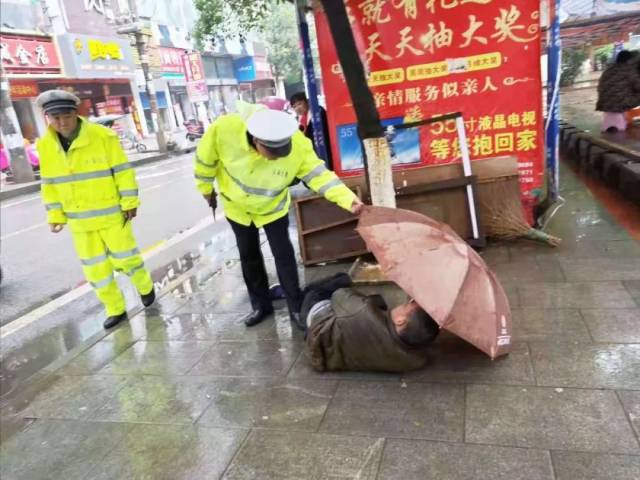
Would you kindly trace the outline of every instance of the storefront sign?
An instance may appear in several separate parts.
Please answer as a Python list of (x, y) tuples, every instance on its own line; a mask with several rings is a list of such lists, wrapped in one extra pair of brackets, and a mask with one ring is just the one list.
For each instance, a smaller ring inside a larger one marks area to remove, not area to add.
[(8, 75), (26, 74), (49, 75), (61, 75), (62, 67), (58, 53), (52, 38), (48, 37), (5, 34), (3, 33), (0, 37), (0, 54), (3, 67)]
[[(432, 0), (424, 2), (367, 1), (351, 2), (352, 28), (362, 57), (368, 64), (369, 84), (384, 124), (407, 123), (450, 112), (462, 112), (472, 159), (514, 154), (518, 159), (523, 201), (530, 208), (542, 192), (544, 143), (541, 103), (539, 0)], [(342, 175), (357, 173), (362, 167), (362, 156), (356, 128), (356, 119), (324, 14), (319, 13), (316, 19), (329, 124), (333, 137), (334, 158), (341, 158), (335, 169)], [(460, 161), (460, 148), (454, 120), (418, 129), (400, 130), (390, 136), (394, 164), (444, 164)]]
[(35, 81), (23, 80), (10, 80), (10, 93), (12, 100), (23, 98), (28, 98), (37, 97), (40, 92), (37, 84)]
[(94, 0), (61, 0), (64, 5), (65, 13), (64, 17), (67, 25), (67, 31), (77, 33), (104, 36), (116, 36), (117, 25), (113, 20), (122, 12), (118, 11), (118, 7), (122, 3), (116, 1)]
[(256, 69), (253, 58), (254, 57), (248, 56), (238, 58), (233, 60), (234, 72), (235, 78), (240, 82), (248, 82), (252, 81), (256, 79)]
[(105, 103), (106, 113), (109, 114), (124, 114), (125, 112), (122, 105), (122, 97), (108, 97)]
[(183, 60), (187, 91), (189, 98), (191, 102), (203, 102), (208, 101), (208, 90), (204, 73), (204, 69), (201, 57), (199, 53), (196, 52), (192, 53), (183, 54)]
[(184, 50), (175, 48), (163, 47), (157, 47), (157, 54), (159, 57), (160, 71), (163, 77), (168, 78), (184, 78), (184, 67), (182, 57)]
[(66, 34), (58, 37), (60, 47), (65, 63), (65, 71), (69, 77), (82, 78), (106, 78), (131, 77), (135, 75), (135, 68), (129, 43), (118, 38), (101, 37), (73, 34)]

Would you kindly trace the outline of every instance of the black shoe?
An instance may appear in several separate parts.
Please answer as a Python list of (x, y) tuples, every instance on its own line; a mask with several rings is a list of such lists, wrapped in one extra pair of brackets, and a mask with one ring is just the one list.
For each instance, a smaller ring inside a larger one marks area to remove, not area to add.
[(122, 313), (123, 314), (108, 317), (104, 322), (103, 325), (105, 329), (109, 329), (115, 326), (120, 322), (128, 320), (128, 317), (126, 312)]
[(306, 323), (303, 321), (299, 312), (295, 313), (296, 312), (292, 312), (291, 314), (290, 312), (290, 319), (293, 324), (300, 330), (304, 333), (306, 333), (307, 329)]
[(264, 309), (255, 310), (243, 318), (244, 323), (248, 327), (254, 326), (260, 323), (273, 313), (273, 309), (266, 310)]
[(148, 307), (152, 305), (156, 299), (155, 290), (153, 287), (152, 289), (148, 294), (140, 295), (141, 299), (142, 302), (145, 307)]

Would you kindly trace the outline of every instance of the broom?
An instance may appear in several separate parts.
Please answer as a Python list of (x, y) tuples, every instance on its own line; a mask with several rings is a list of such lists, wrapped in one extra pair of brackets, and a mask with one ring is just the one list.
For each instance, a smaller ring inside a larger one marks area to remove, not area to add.
[(482, 220), (487, 236), (500, 239), (508, 239), (525, 238), (555, 247), (561, 243), (561, 239), (538, 229), (532, 227), (525, 221), (520, 198), (520, 190), (517, 177), (508, 177), (478, 185), (478, 195), (482, 209)]

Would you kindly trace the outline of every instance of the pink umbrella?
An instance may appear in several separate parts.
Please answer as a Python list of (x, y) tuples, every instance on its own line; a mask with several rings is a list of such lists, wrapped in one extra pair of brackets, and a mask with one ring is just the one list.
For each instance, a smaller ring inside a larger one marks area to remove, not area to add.
[(466, 340), (493, 358), (506, 354), (511, 350), (511, 313), (506, 295), (494, 274), (489, 269), (479, 255), (470, 247), (448, 226), (418, 213), (400, 209), (366, 206), (360, 216), (357, 230), (378, 261), (383, 272), (407, 293), (443, 328)]
[(284, 99), (274, 96), (267, 96), (257, 102), (266, 106), (270, 109), (284, 111), (288, 101)]

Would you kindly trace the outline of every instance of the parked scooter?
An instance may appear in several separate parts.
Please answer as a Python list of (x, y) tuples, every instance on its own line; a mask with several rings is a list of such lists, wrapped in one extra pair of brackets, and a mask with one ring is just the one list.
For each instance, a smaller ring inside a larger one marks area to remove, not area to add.
[(204, 124), (201, 122), (192, 118), (183, 123), (187, 130), (186, 137), (189, 141), (193, 141), (200, 138), (204, 135)]

